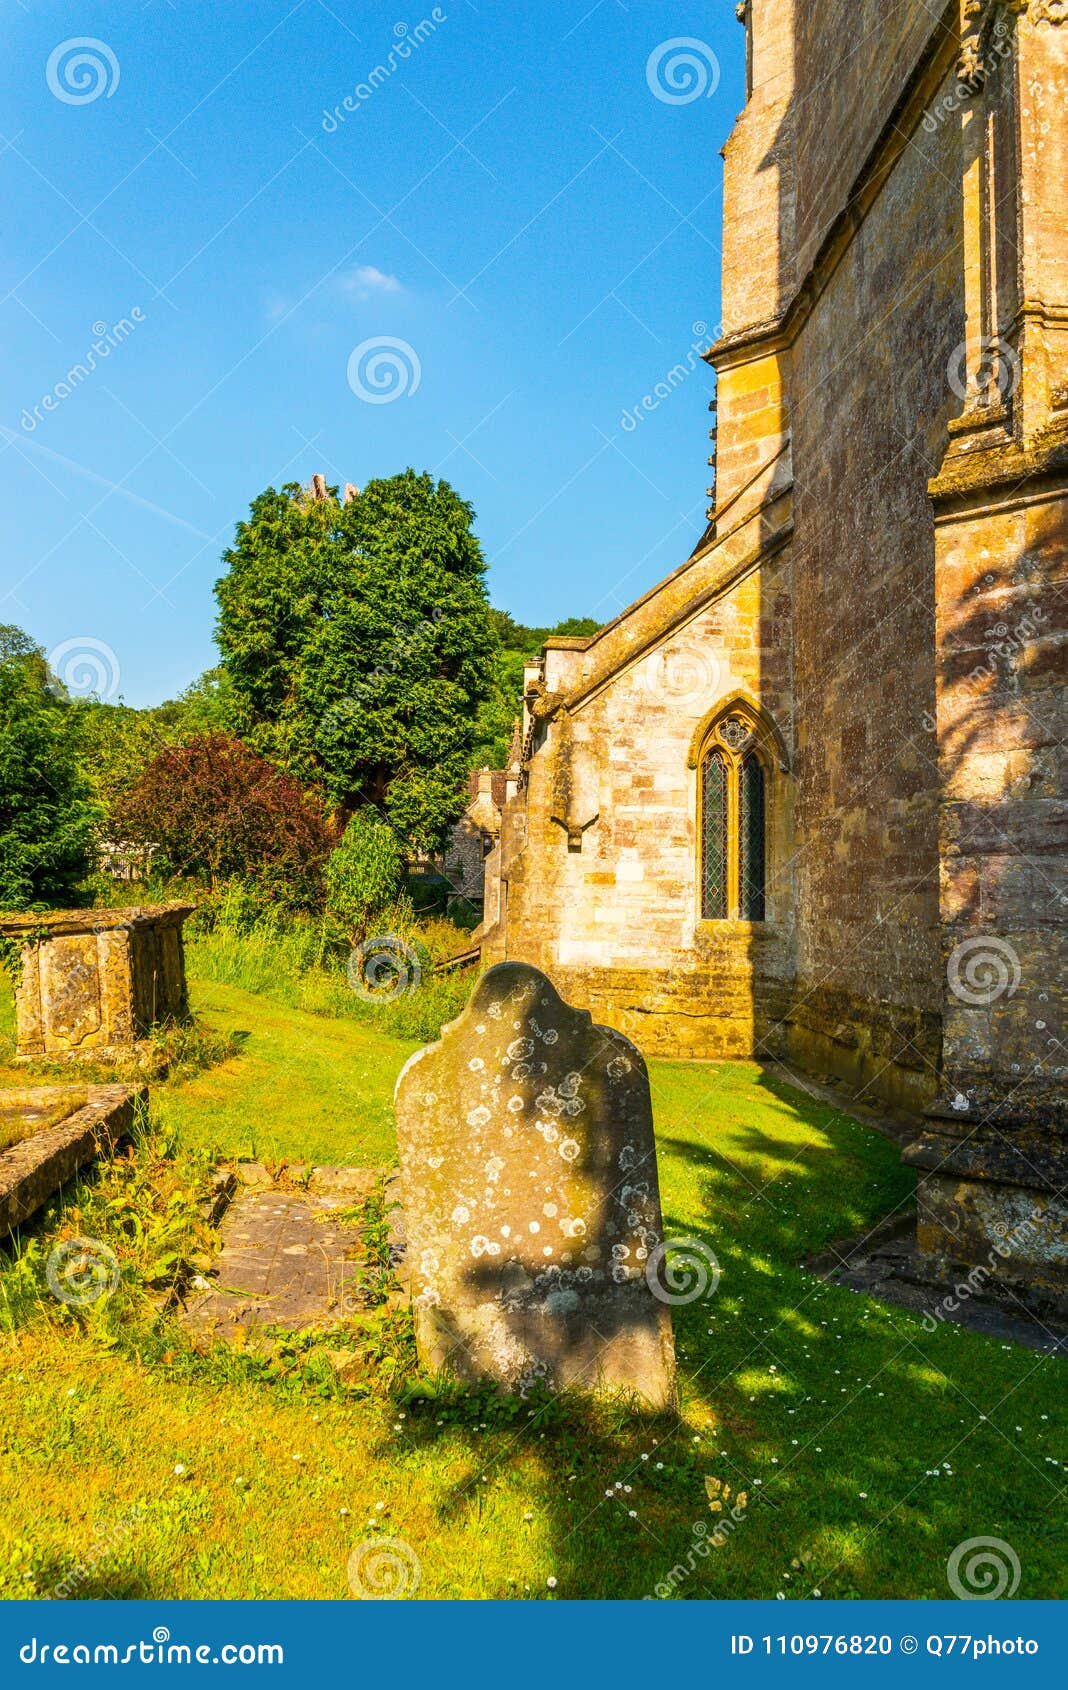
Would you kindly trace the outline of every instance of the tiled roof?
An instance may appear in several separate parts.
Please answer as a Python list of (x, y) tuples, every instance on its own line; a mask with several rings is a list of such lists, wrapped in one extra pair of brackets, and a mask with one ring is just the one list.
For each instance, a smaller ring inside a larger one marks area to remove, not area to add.
[[(506, 801), (508, 775), (506, 771), (491, 771), (492, 778), (490, 790), (490, 795), (495, 806), (499, 809), (503, 808)], [(472, 771), (468, 778), (469, 799), (473, 801), (478, 796), (479, 788), (479, 771)]]

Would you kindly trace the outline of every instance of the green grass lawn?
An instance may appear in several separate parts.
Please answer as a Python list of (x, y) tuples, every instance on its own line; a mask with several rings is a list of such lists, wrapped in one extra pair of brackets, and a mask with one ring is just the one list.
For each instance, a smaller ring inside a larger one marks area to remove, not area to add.
[(417, 1044), (389, 1037), (363, 1022), (303, 1012), (225, 984), (204, 981), (195, 986), (196, 1010), (209, 1027), (234, 1034), (241, 1041), (240, 1055), (177, 1086), (159, 1088), (156, 1106), (159, 1121), (186, 1145), (244, 1159), (373, 1166), (396, 1162), (391, 1093), (401, 1066)]
[[(182, 1084), (155, 1089), (154, 1118), (177, 1152), (102, 1176), (63, 1195), (0, 1274), (0, 1479), (6, 1504), (0, 1534), (0, 1591), (48, 1595), (80, 1560), (90, 1571), (79, 1595), (147, 1597), (346, 1597), (349, 1552), (369, 1536), (402, 1538), (420, 1562), (420, 1597), (546, 1597), (615, 1597), (671, 1592), (678, 1597), (947, 1597), (946, 1559), (966, 1538), (1004, 1538), (1021, 1562), (1019, 1597), (1064, 1595), (1065, 1396), (1059, 1362), (946, 1326), (928, 1334), (917, 1316), (820, 1283), (798, 1269), (802, 1257), (890, 1212), (911, 1190), (895, 1148), (852, 1120), (771, 1079), (755, 1065), (652, 1064), (667, 1236), (703, 1239), (723, 1267), (715, 1296), (676, 1310), (681, 1419), (645, 1418), (621, 1402), (515, 1405), (438, 1388), (414, 1374), (402, 1315), (382, 1333), (380, 1371), (347, 1389), (325, 1367), (192, 1353), (174, 1324), (151, 1318), (132, 1290), (145, 1254), (143, 1203), (150, 1187), (161, 1237), (185, 1227), (211, 1152), (304, 1161), (379, 1164), (391, 1161), (391, 1087), (411, 1045), (349, 1020), (311, 1015), (225, 984), (193, 981), (196, 1008), (217, 1030), (246, 1034), (237, 1057)], [(83, 1230), (108, 1239), (124, 1267), (122, 1288), (93, 1318), (72, 1319), (43, 1288), (43, 1260), (55, 1237)], [(721, 1546), (699, 1553), (723, 1515), (710, 1512), (708, 1480), (747, 1494), (748, 1506)]]

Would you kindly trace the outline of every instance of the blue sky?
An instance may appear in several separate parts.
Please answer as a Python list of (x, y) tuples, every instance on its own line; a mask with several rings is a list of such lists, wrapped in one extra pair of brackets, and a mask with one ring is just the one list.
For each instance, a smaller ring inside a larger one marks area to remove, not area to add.
[[(261, 487), (322, 473), (359, 484), (410, 465), (445, 475), (475, 507), (493, 602), (534, 625), (582, 614), (607, 619), (683, 559), (703, 526), (711, 374), (691, 352), (718, 324), (723, 143), (743, 98), (743, 37), (732, 0), (573, 0), (510, 5), (489, 0), (233, 3), (1, 0), (5, 30), (0, 166), (5, 211), (0, 293), (5, 348), (0, 440), (4, 524), (0, 619), (25, 626), (79, 686), (143, 706), (173, 695), (213, 661), (214, 582), (234, 525)], [(680, 359), (694, 371), (653, 409), (641, 405)]]

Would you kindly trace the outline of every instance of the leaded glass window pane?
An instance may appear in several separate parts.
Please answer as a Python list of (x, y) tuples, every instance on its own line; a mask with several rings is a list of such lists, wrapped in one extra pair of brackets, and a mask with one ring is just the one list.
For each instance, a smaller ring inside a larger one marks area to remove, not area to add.
[(743, 760), (739, 777), (739, 888), (740, 914), (743, 920), (764, 921), (766, 904), (765, 781), (763, 768), (756, 756), (750, 755)]
[(714, 750), (705, 758), (701, 772), (702, 871), (702, 914), (705, 919), (726, 919), (728, 912), (728, 773), (726, 760), (722, 752)]

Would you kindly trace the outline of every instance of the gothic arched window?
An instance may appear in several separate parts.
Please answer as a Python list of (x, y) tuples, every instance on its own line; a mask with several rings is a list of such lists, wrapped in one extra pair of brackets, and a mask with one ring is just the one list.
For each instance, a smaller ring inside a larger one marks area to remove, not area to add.
[(701, 910), (703, 919), (764, 921), (766, 917), (766, 778), (764, 765), (755, 745), (755, 725), (739, 713), (730, 713), (714, 726), (700, 762)]

